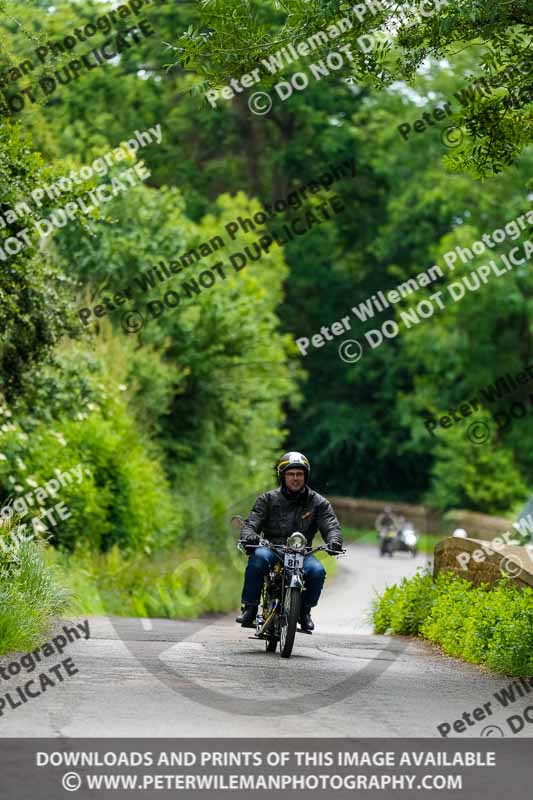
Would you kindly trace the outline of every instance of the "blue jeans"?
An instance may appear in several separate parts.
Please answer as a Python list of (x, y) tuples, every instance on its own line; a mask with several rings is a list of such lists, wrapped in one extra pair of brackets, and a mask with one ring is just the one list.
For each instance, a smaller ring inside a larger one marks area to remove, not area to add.
[[(242, 595), (242, 603), (257, 606), (260, 600), (264, 577), (279, 559), (278, 555), (267, 547), (257, 547), (249, 557), (245, 573), (244, 585)], [(309, 555), (304, 558), (304, 582), (305, 588), (302, 598), (302, 606), (309, 608), (317, 605), (326, 576), (326, 570), (314, 555)]]

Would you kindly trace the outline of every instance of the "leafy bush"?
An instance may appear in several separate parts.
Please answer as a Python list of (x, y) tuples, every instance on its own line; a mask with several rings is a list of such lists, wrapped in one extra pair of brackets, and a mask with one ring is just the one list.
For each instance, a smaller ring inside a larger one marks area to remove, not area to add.
[(468, 636), (470, 641), (473, 634), (472, 627), (484, 622), (480, 616), (482, 612), (482, 606), (487, 597), (487, 593), (484, 589), (476, 590), (471, 583), (462, 578), (450, 577), (444, 573), (440, 573), (435, 582), (435, 588), (432, 605), (428, 610), (427, 618), (421, 627), (420, 634), (433, 641), (440, 643), (444, 650), (451, 655), (459, 657), (463, 656), (465, 651), (465, 641)]
[[(96, 548), (106, 550), (118, 543), (126, 549), (144, 549), (148, 551), (157, 544), (163, 546), (177, 537), (182, 517), (179, 504), (171, 499), (168, 483), (158, 461), (150, 455), (125, 407), (117, 403), (112, 420), (97, 411), (84, 415), (82, 419), (57, 421), (53, 426), (41, 424), (28, 434), (18, 424), (12, 424), (0, 437), (0, 485), (5, 502), (11, 494), (23, 496), (32, 487), (41, 486), (56, 476), (55, 469), (65, 474), (81, 464), (83, 478), (79, 484), (77, 478), (63, 486), (55, 498), (47, 498), (43, 507), (51, 510), (57, 502), (66, 503), (70, 516), (54, 525), (44, 519), (52, 536), (52, 542), (73, 550), (77, 541), (89, 540)], [(37, 514), (38, 509), (30, 509), (29, 518)]]
[[(35, 372), (31, 385), (27, 386), (26, 397), (10, 407), (4, 402), (0, 404), (0, 473), (0, 498), (4, 503), (11, 497), (20, 496), (56, 477), (56, 470), (66, 473), (81, 465), (82, 480), (75, 479), (61, 488), (56, 498), (46, 498), (43, 506), (51, 511), (57, 502), (66, 503), (70, 516), (54, 525), (45, 519), (52, 543), (73, 550), (79, 541), (88, 541), (96, 549), (106, 550), (117, 544), (126, 550), (138, 549), (148, 552), (158, 545), (164, 547), (178, 538), (182, 523), (182, 501), (172, 497), (158, 447), (152, 444), (128, 405), (130, 387), (121, 381), (127, 371), (127, 350), (112, 342), (100, 344), (99, 352), (89, 354), (79, 345), (65, 345), (50, 364)], [(28, 521), (39, 513), (39, 508), (29, 508)]]
[(481, 664), (503, 674), (526, 676), (533, 675), (533, 591), (528, 587), (519, 589), (504, 577), (491, 589), (484, 585), (476, 587), (466, 580), (451, 573), (440, 573), (434, 582), (430, 573), (419, 573), (410, 579), (403, 579), (401, 584), (387, 588), (374, 604), (373, 619), (376, 632), (421, 636), (440, 645), (445, 652), (469, 662)]
[(395, 634), (412, 635), (418, 635), (420, 627), (426, 618), (432, 605), (434, 589), (431, 574), (419, 572), (411, 579), (404, 578), (399, 586), (388, 587), (380, 597), (374, 602), (373, 619), (376, 633), (383, 633), (390, 632)]

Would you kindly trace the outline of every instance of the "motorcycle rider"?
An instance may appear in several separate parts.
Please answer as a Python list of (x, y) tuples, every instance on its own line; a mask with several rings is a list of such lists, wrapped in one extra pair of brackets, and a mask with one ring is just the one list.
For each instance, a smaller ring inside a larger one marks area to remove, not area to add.
[[(342, 551), (343, 541), (340, 525), (329, 501), (309, 487), (310, 463), (304, 454), (293, 451), (283, 455), (275, 466), (280, 488), (260, 494), (241, 531), (241, 539), (249, 556), (245, 574), (242, 596), (243, 614), (235, 620), (245, 627), (254, 627), (265, 575), (280, 557), (274, 551), (266, 547), (247, 547), (259, 544), (260, 534), (272, 544), (283, 544), (293, 532), (298, 531), (304, 534), (310, 547), (318, 529), (331, 552)], [(327, 573), (318, 559), (312, 554), (304, 558), (304, 577), (305, 585), (299, 622), (303, 630), (311, 631), (315, 628), (309, 611), (317, 604)]]
[(399, 519), (395, 517), (395, 516), (390, 505), (386, 505), (383, 511), (376, 520), (376, 528), (380, 534), (385, 531), (398, 528), (399, 526)]

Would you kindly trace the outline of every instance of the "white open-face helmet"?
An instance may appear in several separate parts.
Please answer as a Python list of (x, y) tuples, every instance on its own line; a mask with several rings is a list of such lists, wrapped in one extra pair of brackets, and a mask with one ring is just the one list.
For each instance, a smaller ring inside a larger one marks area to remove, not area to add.
[(281, 457), (276, 466), (276, 472), (280, 485), (282, 484), (284, 473), (289, 469), (301, 469), (304, 471), (305, 479), (305, 483), (307, 483), (310, 475), (310, 463), (306, 456), (299, 452), (295, 451), (291, 451), (286, 453)]

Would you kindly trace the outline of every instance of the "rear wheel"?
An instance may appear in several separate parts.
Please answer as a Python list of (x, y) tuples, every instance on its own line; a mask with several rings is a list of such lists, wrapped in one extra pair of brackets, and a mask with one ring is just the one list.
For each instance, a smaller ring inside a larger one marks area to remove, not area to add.
[(284, 618), (281, 629), (280, 648), (280, 657), (289, 658), (292, 652), (297, 624), (300, 615), (301, 601), (301, 590), (297, 587), (292, 587), (287, 591), (285, 601), (284, 614)]
[(277, 648), (278, 641), (276, 638), (270, 637), (266, 640), (266, 651), (269, 652), (275, 652)]

